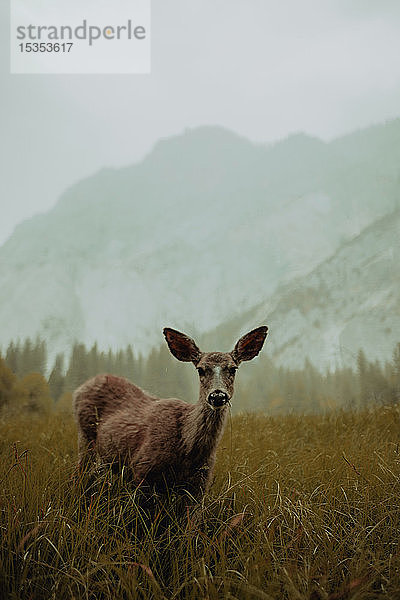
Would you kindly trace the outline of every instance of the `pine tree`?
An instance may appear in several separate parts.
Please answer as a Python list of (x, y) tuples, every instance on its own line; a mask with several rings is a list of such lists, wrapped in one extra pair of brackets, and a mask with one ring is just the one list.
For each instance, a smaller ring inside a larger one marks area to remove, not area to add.
[(393, 354), (392, 363), (392, 382), (391, 388), (392, 386), (392, 402), (400, 402), (400, 343), (398, 343), (394, 350)]
[(32, 348), (32, 352), (30, 362), (30, 372), (34, 372), (38, 373), (45, 374), (47, 365), (47, 351), (45, 342), (38, 337), (35, 342), (35, 344)]
[(15, 344), (11, 341), (7, 349), (5, 357), (5, 361), (7, 365), (15, 375), (18, 371), (18, 360), (20, 351), (19, 344)]
[(115, 356), (114, 363), (115, 374), (123, 377), (125, 372), (125, 354), (123, 350), (118, 350)]
[(362, 407), (366, 407), (368, 405), (370, 398), (370, 394), (368, 384), (368, 365), (366, 357), (364, 351), (360, 349), (357, 356), (357, 369), (359, 381), (360, 391), (360, 403)]
[(75, 343), (73, 347), (70, 359), (69, 366), (66, 376), (65, 389), (67, 391), (72, 391), (87, 380), (89, 376), (89, 361), (85, 346), (82, 344)]
[(98, 350), (97, 343), (95, 343), (92, 347), (88, 354), (87, 359), (87, 365), (88, 371), (87, 373), (88, 377), (93, 377), (101, 372), (100, 365), (100, 358)]
[(10, 404), (12, 397), (13, 389), (17, 381), (16, 377), (12, 371), (7, 365), (4, 359), (0, 355), (0, 410), (6, 407)]
[(31, 367), (32, 363), (32, 348), (33, 346), (30, 338), (27, 338), (24, 343), (21, 354), (21, 358), (19, 362), (18, 377), (22, 377), (28, 373), (33, 372)]
[(135, 378), (136, 374), (136, 363), (132, 347), (131, 345), (128, 345), (125, 352), (125, 357), (124, 376), (127, 378), (136, 382)]
[(54, 366), (50, 374), (48, 382), (50, 390), (50, 394), (55, 401), (58, 401), (63, 393), (65, 385), (65, 378), (63, 373), (64, 357), (62, 354), (57, 354)]

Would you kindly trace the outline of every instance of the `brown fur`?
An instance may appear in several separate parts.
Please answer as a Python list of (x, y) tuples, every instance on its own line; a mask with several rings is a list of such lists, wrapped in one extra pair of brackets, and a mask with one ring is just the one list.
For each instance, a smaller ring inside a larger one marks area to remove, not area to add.
[[(199, 499), (210, 483), (215, 460), (216, 449), (224, 427), (228, 405), (233, 393), (235, 371), (242, 360), (249, 360), (258, 354), (267, 334), (267, 327), (261, 327), (241, 338), (232, 353), (201, 353), (192, 339), (172, 329), (165, 329), (164, 333), (171, 352), (180, 360), (193, 362), (199, 371), (200, 381), (199, 401), (194, 406), (178, 399), (159, 399), (147, 393), (124, 378), (107, 375), (99, 375), (87, 381), (74, 392), (74, 410), (78, 428), (79, 461), (81, 467), (88, 466), (96, 455), (102, 463), (120, 464), (129, 468), (136, 484), (144, 483), (157, 490), (163, 490), (168, 487), (185, 489)], [(213, 402), (223, 402), (223, 405), (213, 406)]]

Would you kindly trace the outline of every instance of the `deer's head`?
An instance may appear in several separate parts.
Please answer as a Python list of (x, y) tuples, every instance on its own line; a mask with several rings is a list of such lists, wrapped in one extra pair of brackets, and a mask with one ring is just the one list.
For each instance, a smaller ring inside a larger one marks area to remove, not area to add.
[(234, 391), (234, 381), (237, 370), (241, 362), (250, 360), (257, 356), (262, 348), (268, 331), (267, 326), (262, 326), (251, 331), (239, 339), (232, 352), (227, 353), (217, 352), (201, 352), (193, 339), (182, 333), (170, 328), (165, 328), (163, 332), (171, 352), (178, 360), (193, 363), (198, 371), (200, 382), (200, 400), (214, 409), (225, 408), (229, 403)]

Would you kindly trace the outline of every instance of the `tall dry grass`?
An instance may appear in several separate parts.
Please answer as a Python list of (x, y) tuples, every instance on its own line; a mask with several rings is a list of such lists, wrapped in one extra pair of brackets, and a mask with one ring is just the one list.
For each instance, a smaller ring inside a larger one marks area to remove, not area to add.
[(107, 472), (89, 490), (87, 479), (78, 479), (75, 470), (76, 450), (75, 427), (70, 416), (20, 417), (0, 423), (0, 495), (1, 510), (0, 597), (25, 600), (70, 599), (220, 599), (295, 599), (322, 600), (400, 598), (400, 484), (400, 411), (395, 406), (362, 413), (338, 412), (322, 416), (286, 416), (271, 418), (255, 414), (236, 416), (228, 426), (219, 449), (214, 483), (204, 502), (202, 523), (190, 518), (177, 519), (172, 501), (148, 520), (137, 500), (137, 492), (122, 478)]

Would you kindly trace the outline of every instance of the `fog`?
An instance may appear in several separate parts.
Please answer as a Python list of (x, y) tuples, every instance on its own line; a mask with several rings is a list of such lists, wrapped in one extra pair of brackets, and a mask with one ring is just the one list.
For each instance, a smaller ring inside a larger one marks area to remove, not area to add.
[(285, 0), (279, 3), (268, 0), (231, 1), (213, 0), (152, 0), (152, 73), (148, 75), (81, 76), (9, 75), (9, 8), (3, 3), (0, 10), (1, 52), (1, 114), (0, 130), (1, 198), (0, 243), (4, 242), (18, 222), (53, 205), (62, 191), (78, 180), (106, 165), (120, 166), (140, 160), (151, 148), (156, 140), (202, 124), (222, 125), (253, 140), (267, 142), (286, 137), (291, 132), (302, 131), (328, 140), (358, 128), (398, 116), (400, 103), (400, 35), (400, 4), (393, 1), (372, 2), (336, 0)]

